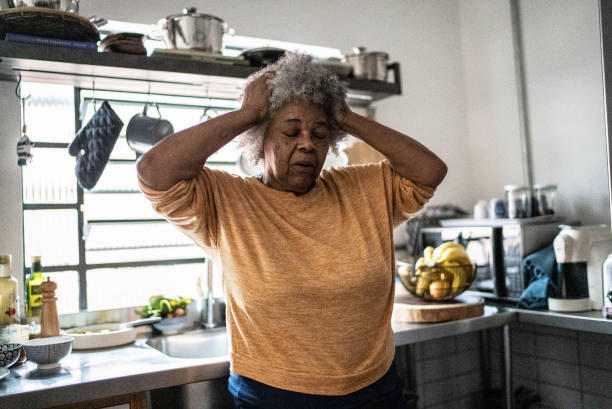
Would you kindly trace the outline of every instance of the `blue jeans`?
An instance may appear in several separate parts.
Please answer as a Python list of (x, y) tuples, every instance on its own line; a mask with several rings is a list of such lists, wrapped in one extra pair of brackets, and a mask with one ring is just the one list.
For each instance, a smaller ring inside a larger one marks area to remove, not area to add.
[(403, 383), (394, 361), (385, 375), (372, 384), (364, 388), (346, 395), (334, 396), (307, 394), (272, 387), (254, 380), (234, 373), (230, 373), (228, 385), (229, 392), (233, 395), (236, 409), (406, 409), (408, 404), (403, 395)]

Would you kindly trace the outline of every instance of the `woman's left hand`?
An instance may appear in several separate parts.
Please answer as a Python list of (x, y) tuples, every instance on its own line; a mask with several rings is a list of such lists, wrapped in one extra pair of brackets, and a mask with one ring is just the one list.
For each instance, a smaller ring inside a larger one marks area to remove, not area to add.
[(347, 117), (351, 112), (350, 108), (347, 103), (346, 100), (343, 100), (342, 105), (334, 111), (334, 118), (340, 128), (344, 131), (346, 131), (345, 125), (345, 121)]

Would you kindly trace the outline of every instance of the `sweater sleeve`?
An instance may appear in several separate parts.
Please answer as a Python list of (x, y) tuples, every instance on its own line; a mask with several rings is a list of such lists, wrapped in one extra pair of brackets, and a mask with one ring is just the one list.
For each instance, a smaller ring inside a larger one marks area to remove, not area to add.
[(145, 196), (151, 203), (155, 211), (189, 237), (199, 246), (205, 248), (211, 248), (216, 246), (217, 228), (218, 230), (217, 215), (214, 200), (215, 173), (205, 167), (196, 177), (179, 181), (175, 185), (164, 191), (156, 190), (148, 186), (139, 178), (139, 184)]
[(391, 193), (391, 200), (393, 220), (393, 224), (395, 227), (416, 214), (429, 200), (433, 195), (436, 189), (422, 185), (402, 176), (393, 169), (387, 160), (380, 161), (385, 185), (390, 187), (388, 194)]

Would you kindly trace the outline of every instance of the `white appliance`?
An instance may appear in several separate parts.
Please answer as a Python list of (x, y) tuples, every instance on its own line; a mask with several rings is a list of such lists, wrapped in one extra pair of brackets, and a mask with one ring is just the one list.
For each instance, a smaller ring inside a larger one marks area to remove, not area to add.
[(597, 310), (601, 310), (603, 305), (603, 285), (602, 281), (603, 265), (607, 257), (612, 251), (612, 234), (609, 225), (603, 225), (575, 226), (560, 225), (561, 230), (554, 240), (553, 245), (562, 283), (562, 298), (548, 298), (548, 305), (550, 310), (567, 312)]

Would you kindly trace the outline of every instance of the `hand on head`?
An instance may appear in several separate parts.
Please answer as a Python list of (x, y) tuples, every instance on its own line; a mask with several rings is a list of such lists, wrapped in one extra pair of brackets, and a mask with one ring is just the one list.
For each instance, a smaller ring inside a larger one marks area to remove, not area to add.
[(266, 72), (247, 86), (244, 91), (243, 101), (241, 109), (253, 116), (254, 123), (259, 123), (265, 119), (270, 105), (269, 101), (272, 91), (267, 82), (274, 76), (274, 72)]
[(344, 122), (347, 116), (351, 111), (350, 108), (347, 103), (344, 99), (341, 106), (337, 107), (334, 111), (334, 118), (341, 130), (346, 130), (344, 126)]

